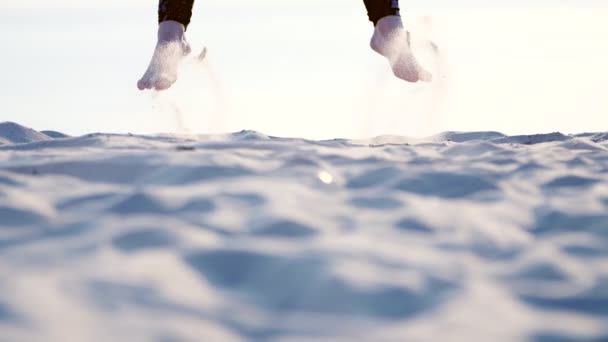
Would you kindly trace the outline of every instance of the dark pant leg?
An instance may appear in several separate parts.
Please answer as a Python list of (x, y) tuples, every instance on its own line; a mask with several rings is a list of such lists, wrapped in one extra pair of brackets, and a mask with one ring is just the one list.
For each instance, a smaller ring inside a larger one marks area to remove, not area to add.
[(182, 24), (187, 28), (187, 27), (190, 22), (194, 0), (160, 0), (158, 10), (158, 17), (159, 23), (169, 20), (178, 22)]
[(398, 0), (363, 0), (365, 4), (368, 14), (369, 20), (373, 22), (375, 26), (379, 20), (386, 16), (393, 15), (399, 15), (399, 7)]

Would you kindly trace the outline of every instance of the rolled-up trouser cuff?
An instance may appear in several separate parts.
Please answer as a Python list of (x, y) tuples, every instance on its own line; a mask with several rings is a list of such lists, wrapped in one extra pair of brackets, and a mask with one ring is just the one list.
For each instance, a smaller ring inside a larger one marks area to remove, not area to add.
[(398, 0), (363, 0), (367, 9), (369, 20), (373, 22), (374, 26), (376, 25), (379, 20), (387, 16), (394, 15), (400, 16), (399, 5)]
[(170, 20), (178, 22), (182, 24), (187, 28), (189, 24), (191, 19), (194, 0), (160, 0), (158, 8), (158, 19), (159, 23)]

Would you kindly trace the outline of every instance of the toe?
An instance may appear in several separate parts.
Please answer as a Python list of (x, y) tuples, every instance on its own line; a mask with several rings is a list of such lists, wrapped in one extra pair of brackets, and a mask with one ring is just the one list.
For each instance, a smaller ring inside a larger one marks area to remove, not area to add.
[(433, 79), (433, 77), (431, 73), (425, 70), (421, 69), (420, 68), (418, 75), (419, 80), (425, 82), (431, 82)]

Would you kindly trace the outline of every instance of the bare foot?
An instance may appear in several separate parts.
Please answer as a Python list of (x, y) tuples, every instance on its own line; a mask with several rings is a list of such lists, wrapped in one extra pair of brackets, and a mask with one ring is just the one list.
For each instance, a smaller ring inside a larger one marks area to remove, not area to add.
[(400, 16), (388, 16), (381, 19), (376, 26), (370, 44), (371, 48), (375, 51), (388, 59), (395, 76), (408, 82), (427, 81), (432, 81), (432, 75), (420, 66), (412, 52), (410, 46), (409, 32), (404, 29)]
[(185, 56), (192, 51), (185, 37), (185, 27), (180, 23), (173, 21), (165, 21), (159, 24), (158, 37), (158, 41), (151, 61), (147, 70), (141, 79), (139, 80), (137, 85), (140, 90), (149, 89), (163, 90), (167, 89), (173, 85), (177, 79), (177, 72), (179, 64)]

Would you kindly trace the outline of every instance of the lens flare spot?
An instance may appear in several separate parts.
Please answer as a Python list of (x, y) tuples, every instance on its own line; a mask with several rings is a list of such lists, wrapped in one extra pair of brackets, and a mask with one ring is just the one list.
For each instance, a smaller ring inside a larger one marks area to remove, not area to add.
[(326, 171), (321, 171), (318, 173), (318, 177), (323, 183), (327, 184), (331, 184), (333, 181), (333, 176), (329, 173)]

